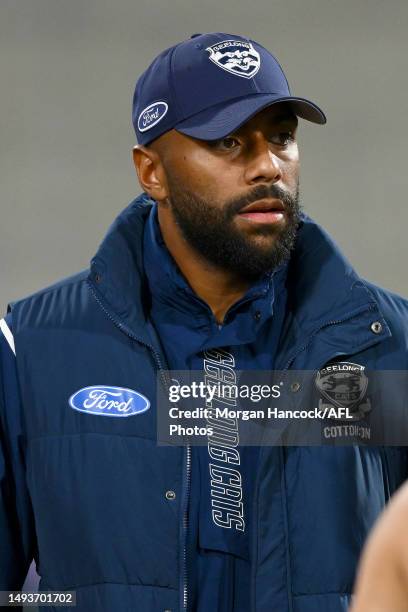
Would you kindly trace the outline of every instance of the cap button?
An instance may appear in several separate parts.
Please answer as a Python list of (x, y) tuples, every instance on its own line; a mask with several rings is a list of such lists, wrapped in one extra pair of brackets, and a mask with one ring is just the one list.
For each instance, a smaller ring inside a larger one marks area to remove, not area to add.
[(191, 39), (202, 35), (201, 33), (196, 33), (190, 36)]

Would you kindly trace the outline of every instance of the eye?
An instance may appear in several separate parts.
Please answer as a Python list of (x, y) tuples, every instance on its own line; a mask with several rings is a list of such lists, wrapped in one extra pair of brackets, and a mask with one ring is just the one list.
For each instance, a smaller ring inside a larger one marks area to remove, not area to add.
[(238, 140), (235, 138), (230, 136), (214, 141), (213, 141), (209, 144), (215, 148), (222, 150), (232, 150), (240, 144)]
[(292, 132), (279, 132), (279, 133), (275, 135), (270, 138), (271, 142), (283, 146), (287, 146), (293, 143), (295, 139), (294, 133)]

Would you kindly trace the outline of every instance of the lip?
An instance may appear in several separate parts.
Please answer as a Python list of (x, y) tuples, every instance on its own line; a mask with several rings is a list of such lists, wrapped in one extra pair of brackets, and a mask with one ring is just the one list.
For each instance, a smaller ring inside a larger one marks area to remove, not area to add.
[(239, 217), (246, 222), (258, 224), (280, 225), (285, 222), (285, 209), (283, 203), (280, 199), (265, 199), (256, 201), (245, 207), (238, 213)]
[(285, 209), (283, 203), (280, 199), (264, 199), (253, 202), (247, 206), (240, 210), (238, 214), (258, 212), (260, 213), (273, 212), (282, 213)]

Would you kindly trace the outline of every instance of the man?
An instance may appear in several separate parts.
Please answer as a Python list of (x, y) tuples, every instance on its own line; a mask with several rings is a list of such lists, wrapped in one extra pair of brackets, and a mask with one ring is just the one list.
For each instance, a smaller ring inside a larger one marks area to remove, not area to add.
[(406, 517), (408, 510), (408, 486), (406, 483), (393, 498), (376, 525), (367, 542), (360, 566), (356, 588), (356, 592), (352, 608), (353, 612), (406, 612), (408, 605), (408, 557), (407, 550), (408, 534)]
[(1, 420), (1, 589), (19, 589), (32, 556), (36, 561), (41, 590), (75, 589), (78, 610), (270, 612), (341, 612), (348, 608), (358, 556), (368, 531), (389, 497), (407, 476), (407, 455), (403, 448), (246, 446), (233, 448), (156, 446), (156, 384), (168, 385), (166, 370), (197, 370), (221, 374), (241, 370), (316, 370), (322, 377), (329, 363), (362, 382), (365, 369), (407, 369), (406, 301), (359, 278), (326, 233), (299, 208), (299, 159), (296, 135), (298, 117), (322, 124), (326, 117), (314, 103), (291, 95), (285, 76), (276, 59), (263, 46), (242, 36), (214, 33), (196, 35), (162, 52), (138, 80), (133, 103), (133, 120), (139, 144), (134, 149), (135, 166), (143, 192), (116, 220), (91, 263), (90, 269), (13, 304), (3, 322)]

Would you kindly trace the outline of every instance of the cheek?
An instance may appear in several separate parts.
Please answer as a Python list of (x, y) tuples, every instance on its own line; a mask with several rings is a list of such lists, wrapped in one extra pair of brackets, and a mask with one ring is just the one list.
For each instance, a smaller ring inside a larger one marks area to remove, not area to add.
[(205, 193), (205, 188), (210, 182), (210, 174), (206, 166), (203, 162), (199, 163), (194, 154), (185, 151), (182, 155), (173, 155), (166, 165), (166, 170), (169, 186), (178, 191), (185, 191), (199, 196)]
[(213, 156), (202, 151), (198, 152), (183, 155), (183, 162), (182, 166), (177, 173), (180, 185), (185, 185), (186, 189), (205, 199), (213, 198), (216, 201), (223, 201), (225, 192), (228, 195), (233, 185), (237, 185), (238, 179), (236, 170), (231, 163), (225, 163), (220, 159), (215, 160)]
[(298, 182), (300, 166), (299, 161), (299, 156), (297, 146), (292, 148), (288, 152), (283, 161), (282, 166), (284, 181), (291, 185), (296, 186)]
[(292, 145), (287, 148), (282, 156), (282, 162), (288, 166), (295, 168), (298, 168), (299, 164), (299, 151), (297, 143), (293, 143)]

